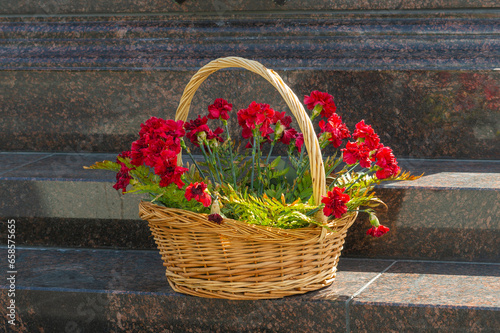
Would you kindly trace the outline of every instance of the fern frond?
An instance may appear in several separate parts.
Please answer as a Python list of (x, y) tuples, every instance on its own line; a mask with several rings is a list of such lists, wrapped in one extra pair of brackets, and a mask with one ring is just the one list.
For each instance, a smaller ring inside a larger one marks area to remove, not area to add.
[(97, 162), (90, 166), (85, 166), (82, 168), (87, 169), (91, 169), (98, 170), (96, 169), (104, 170), (108, 170), (112, 171), (119, 172), (121, 168), (121, 166), (119, 163), (106, 160), (105, 161)]

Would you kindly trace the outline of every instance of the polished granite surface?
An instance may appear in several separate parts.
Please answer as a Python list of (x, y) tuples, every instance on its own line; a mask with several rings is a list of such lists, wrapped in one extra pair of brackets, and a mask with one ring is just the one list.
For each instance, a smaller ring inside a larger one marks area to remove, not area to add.
[(353, 300), (351, 330), (356, 331), (379, 331), (381, 326), (387, 331), (404, 331), (411, 327), (411, 331), (470, 332), (495, 332), (500, 326), (500, 265), (453, 263), (411, 262), (398, 261)]
[(350, 2), (341, 0), (300, 0), (265, 0), (245, 1), (241, 0), (207, 1), (185, 0), (166, 1), (152, 0), (148, 1), (142, 0), (125, 1), (121, 0), (108, 0), (66, 1), (50, 2), (33, 0), (29, 1), (14, 2), (6, 1), (0, 2), (0, 13), (13, 15), (32, 14), (45, 15), (127, 13), (152, 13), (185, 12), (189, 13), (204, 12), (211, 12), (220, 15), (226, 15), (233, 13), (251, 11), (327, 11), (364, 10), (382, 10), (389, 11), (433, 9), (474, 8), (494, 8), (499, 6), (494, 0), (478, 0), (456, 1), (431, 0), (422, 2), (416, 1), (410, 1), (406, 2), (379, 0)]
[[(17, 291), (16, 298), (18, 331), (38, 329), (66, 329), (76, 327), (97, 332), (108, 330), (137, 331), (147, 328), (156, 332), (185, 330), (200, 331), (319, 331), (376, 331), (401, 328), (426, 330), (490, 331), (497, 327), (500, 308), (500, 268), (499, 264), (363, 259), (341, 258), (336, 279), (331, 286), (308, 294), (276, 300), (246, 301), (232, 301), (197, 298), (173, 292), (166, 281), (161, 260), (156, 251), (129, 251), (22, 248), (17, 251)], [(2, 297), (3, 306), (8, 297)], [(6, 292), (3, 285), (1, 292)]]
[[(375, 129), (384, 144), (392, 148), (398, 157), (496, 160), (500, 156), (499, 115), (500, 71), (375, 71), (287, 70), (280, 73), (300, 99), (314, 90), (326, 91), (334, 95), (339, 113), (350, 129), (363, 119)], [(97, 152), (116, 152), (129, 149), (132, 142), (136, 140), (140, 124), (152, 116), (173, 118), (183, 90), (194, 71), (141, 72), (135, 71), (0, 71), (0, 87), (6, 92), (0, 101), (3, 106), (0, 115), (4, 121), (0, 126), (0, 145), (4, 151), (72, 152), (76, 153)], [(230, 70), (215, 73), (202, 85), (194, 98), (190, 116), (205, 114), (207, 106), (217, 98), (224, 98), (233, 103), (235, 111), (246, 107), (253, 101), (269, 103), (275, 110), (286, 111), (287, 107), (277, 92), (264, 80), (252, 73)], [(234, 114), (229, 123), (233, 139), (242, 137)], [(281, 153), (284, 147), (276, 146), (276, 153)]]
[[(272, 14), (247, 13), (242, 18), (195, 15), (140, 16), (6, 17), (0, 18), (0, 74), (0, 115), (4, 121), (0, 125), (0, 144), (2, 150), (19, 151), (112, 152), (128, 149), (136, 137), (140, 124), (151, 116), (173, 118), (184, 88), (194, 73), (211, 60), (230, 55), (259, 61), (279, 74), (301, 100), (313, 90), (326, 91), (334, 96), (339, 113), (350, 128), (363, 119), (379, 133), (384, 144), (393, 148), (397, 156), (420, 158), (497, 159), (500, 155), (499, 127), (500, 79), (497, 60), (500, 55), (500, 31), (497, 24), (500, 10), (406, 12), (299, 13), (277, 18)], [(220, 97), (229, 100), (237, 110), (247, 107), (254, 100), (267, 103), (277, 110), (286, 111), (287, 107), (278, 92), (256, 74), (241, 70), (225, 70), (212, 74), (200, 87), (193, 101), (191, 115), (204, 114), (208, 105)], [(230, 122), (233, 138), (240, 138), (234, 117)]]

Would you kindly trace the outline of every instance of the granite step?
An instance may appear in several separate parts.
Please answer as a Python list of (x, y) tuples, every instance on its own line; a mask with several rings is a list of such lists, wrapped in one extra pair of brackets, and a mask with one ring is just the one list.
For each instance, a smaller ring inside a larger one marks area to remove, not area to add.
[(137, 13), (160, 14), (178, 14), (183, 13), (192, 14), (208, 13), (222, 17), (226, 15), (232, 15), (249, 12), (278, 13), (288, 11), (294, 12), (307, 11), (315, 14), (327, 11), (338, 11), (343, 14), (347, 11), (364, 11), (368, 12), (378, 10), (388, 13), (413, 10), (413, 11), (438, 10), (448, 10), (457, 9), (470, 11), (476, 9), (494, 10), (499, 4), (493, 0), (470, 0), (466, 2), (444, 2), (437, 0), (431, 0), (424, 2), (406, 3), (394, 3), (381, 0), (374, 0), (370, 2), (347, 2), (339, 0), (304, 0), (299, 2), (282, 0), (245, 2), (240, 0), (229, 0), (218, 2), (195, 2), (182, 0), (168, 1), (153, 0), (146, 3), (137, 1), (131, 2), (123, 2), (91, 0), (85, 2), (47, 3), (43, 1), (21, 2), (6, 2), (0, 9), (0, 14), (21, 16), (34, 15), (42, 16), (55, 15), (69, 16), (74, 15), (105, 15)]
[[(351, 130), (362, 118), (374, 127), (385, 145), (392, 147), (398, 156), (418, 158), (498, 159), (500, 155), (500, 119), (499, 114), (500, 72), (497, 67), (500, 54), (499, 8), (479, 0), (446, 4), (441, 1), (409, 6), (428, 10), (400, 10), (407, 6), (397, 4), (398, 10), (387, 10), (395, 5), (378, 1), (352, 5), (340, 0), (285, 3), (279, 12), (264, 10), (272, 1), (259, 1), (254, 5), (243, 5), (240, 0), (234, 0), (233, 10), (212, 11), (218, 2), (202, 4), (190, 2), (162, 4), (175, 12), (122, 15), (112, 15), (109, 8), (89, 5), (83, 13), (71, 4), (56, 7), (68, 15), (0, 16), (0, 146), (2, 151), (113, 152), (127, 149), (136, 137), (140, 124), (152, 116), (173, 118), (185, 86), (196, 71), (211, 60), (230, 55), (256, 60), (277, 72), (301, 100), (313, 90), (327, 91), (335, 97), (338, 112)], [(235, 110), (245, 108), (253, 101), (267, 103), (280, 112), (288, 110), (280, 94), (260, 76), (243, 70), (224, 70), (213, 74), (200, 87), (193, 100), (190, 116), (206, 114), (208, 106), (217, 98), (224, 98), (233, 103)], [(9, 13), (37, 13), (32, 4), (25, 3), (0, 6)], [(240, 138), (240, 132), (234, 115), (230, 122), (233, 138)], [(113, 5), (128, 12), (122, 2)], [(326, 6), (332, 11), (316, 11)]]
[[(464, 263), (437, 261), (393, 260), (341, 258), (336, 278), (332, 285), (317, 291), (276, 300), (236, 301), (192, 297), (174, 292), (167, 283), (164, 269), (159, 254), (155, 251), (76, 249), (52, 248), (20, 248), (16, 252), (15, 273), (8, 273), (15, 276), (15, 295), (8, 296), (10, 286), (2, 279), (0, 286), (0, 312), (4, 319), (11, 300), (15, 300), (16, 325), (11, 327), (5, 319), (0, 329), (4, 332), (197, 332), (380, 332), (496, 332), (500, 326), (500, 267), (498, 263)], [(7, 268), (5, 260), (0, 263), (3, 272), (13, 270)], [(1, 247), (0, 251), (7, 252), (6, 247)]]
[[(500, 149), (498, 101), (500, 89), (500, 71), (455, 70), (431, 71), (412, 70), (400, 71), (383, 71), (303, 70), (294, 68), (278, 72), (301, 100), (313, 90), (327, 91), (335, 96), (338, 112), (351, 130), (363, 119), (376, 130), (384, 144), (391, 147), (397, 155), (412, 158), (499, 159)], [(152, 116), (169, 119), (174, 117), (183, 90), (195, 71), (175, 70), (154, 72), (130, 71), (0, 71), (0, 115), (3, 121), (0, 125), (0, 146), (2, 151), (67, 152), (111, 152), (127, 150), (136, 138), (140, 125)], [(208, 106), (217, 98), (224, 98), (233, 104), (235, 110), (246, 108), (253, 101), (270, 104), (277, 111), (289, 110), (280, 95), (263, 79), (252, 73), (235, 70), (216, 72), (202, 85), (194, 98), (189, 119), (206, 114)], [(232, 138), (241, 138), (241, 131), (233, 114), (229, 126)]]
[[(385, 201), (389, 208), (388, 212), (380, 211), (379, 216), (382, 224), (386, 225), (392, 230), (379, 240), (366, 235), (369, 224), (365, 216), (360, 215), (358, 222), (350, 229), (343, 252), (343, 256), (369, 258), (443, 260), (491, 262), (500, 262), (498, 251), (500, 242), (500, 161), (437, 160), (401, 159), (400, 165), (416, 174), (426, 173), (419, 181), (400, 183), (387, 183), (378, 189), (379, 197)], [(113, 189), (114, 175), (107, 171), (84, 170), (83, 166), (102, 160), (115, 158), (115, 154), (29, 153), (2, 152), (0, 156), (0, 216), (4, 223), (9, 218), (16, 219), (19, 245), (31, 246), (78, 247), (136, 249), (154, 249), (155, 245), (146, 223), (138, 218), (139, 195), (122, 195)], [(7, 226), (2, 222), (0, 227), (3, 232)]]

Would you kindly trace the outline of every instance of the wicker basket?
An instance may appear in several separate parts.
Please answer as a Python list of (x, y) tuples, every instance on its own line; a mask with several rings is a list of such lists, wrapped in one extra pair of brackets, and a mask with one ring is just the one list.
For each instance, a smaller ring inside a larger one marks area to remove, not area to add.
[[(175, 291), (196, 296), (215, 298), (236, 299), (241, 300), (279, 298), (319, 289), (332, 283), (336, 274), (336, 269), (347, 230), (357, 217), (357, 213), (348, 214), (341, 218), (328, 223), (333, 232), (321, 227), (312, 227), (296, 229), (281, 229), (254, 225), (226, 218), (221, 226), (209, 221), (206, 215), (183, 210), (161, 207), (148, 202), (141, 202), (139, 208), (141, 218), (148, 221), (152, 233), (166, 267), (166, 275), (171, 286)], [(202, 67), (192, 78), (185, 89), (176, 114), (176, 120), (186, 120), (192, 98), (200, 85), (211, 73), (223, 68), (236, 67), (244, 68), (260, 75), (268, 81), (279, 91), (297, 120), (304, 137), (304, 142), (310, 161), (314, 197), (318, 205), (326, 192), (325, 173), (319, 144), (312, 124), (302, 105), (297, 97), (275, 72), (266, 68), (257, 62), (235, 57), (228, 57), (215, 60)], [(315, 218), (323, 223), (327, 220), (320, 211)]]

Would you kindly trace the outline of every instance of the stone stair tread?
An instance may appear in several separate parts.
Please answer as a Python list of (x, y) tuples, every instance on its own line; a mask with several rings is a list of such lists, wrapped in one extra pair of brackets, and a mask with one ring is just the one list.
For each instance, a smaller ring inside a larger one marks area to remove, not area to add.
[(415, 175), (423, 174), (423, 177), (415, 181), (407, 182), (391, 182), (385, 183), (380, 187), (391, 188), (437, 189), (491, 189), (495, 190), (500, 188), (500, 161), (492, 160), (447, 160), (439, 159), (435, 160), (429, 159), (402, 159), (400, 162), (401, 167), (405, 170), (411, 171)]
[[(0, 152), (0, 179), (26, 179), (107, 181), (114, 181), (114, 173), (100, 170), (85, 170), (82, 166), (88, 166), (98, 161), (107, 160), (115, 160), (117, 154), (103, 153), (36, 153), (14, 152)], [(419, 187), (425, 187), (429, 185), (448, 187), (467, 187), (466, 183), (471, 180), (479, 182), (479, 186), (473, 188), (479, 188), (483, 187), (496, 189), (500, 188), (500, 165), (500, 160), (458, 160), (436, 159), (408, 159), (400, 158), (399, 163), (404, 170), (409, 171), (416, 175), (425, 174), (420, 180), (411, 182), (401, 183), (396, 182), (390, 185), (381, 185), (385, 187), (400, 187), (404, 186)], [(194, 156), (198, 160), (203, 158), (200, 156)], [(190, 159), (185, 156), (186, 161)]]
[(85, 170), (82, 166), (89, 166), (98, 161), (109, 160), (116, 160), (116, 154), (96, 153), (46, 153), (2, 152), (0, 155), (0, 175), (1, 179), (20, 179), (43, 180), (104, 181), (114, 181), (114, 173), (103, 170)]
[[(388, 205), (389, 211), (380, 210), (379, 215), (381, 223), (389, 227), (392, 231), (380, 239), (374, 239), (366, 235), (369, 224), (365, 215), (361, 213), (358, 221), (350, 228), (342, 254), (352, 257), (364, 257), (398, 259), (418, 259), (499, 262), (498, 250), (500, 242), (500, 161), (400, 159), (401, 167), (416, 174), (426, 173), (421, 179), (413, 182), (395, 182), (381, 185), (376, 194)], [(83, 166), (107, 159), (113, 160), (116, 154), (90, 153), (25, 153), (2, 152), (0, 156), (0, 216), (18, 219), (18, 231), (23, 245), (67, 247), (93, 247), (139, 249), (150, 249), (155, 247), (146, 223), (138, 218), (138, 205), (141, 195), (123, 195), (112, 188), (115, 175), (111, 172), (96, 170), (84, 170)]]
[[(331, 286), (303, 295), (276, 300), (244, 301), (215, 300), (188, 296), (174, 292), (167, 283), (159, 254), (155, 251), (132, 251), (50, 248), (18, 248), (16, 264), (16, 299), (18, 324), (29, 331), (41, 328), (62, 331), (74, 328), (99, 332), (117, 328), (134, 331), (146, 328), (156, 332), (164, 330), (183, 331), (187, 329), (194, 331), (359, 331), (363, 330), (378, 331), (384, 327), (428, 330), (469, 329), (493, 331), (498, 328), (500, 315), (500, 265), (493, 263), (470, 263), (341, 258), (336, 279)], [(8, 288), (3, 281), (0, 292), (5, 295)], [(6, 263), (2, 262), (2, 270), (7, 271)], [(8, 297), (2, 297), (2, 303), (7, 302)], [(407, 321), (418, 316), (418, 321)], [(307, 314), (296, 317), (297, 313)]]

